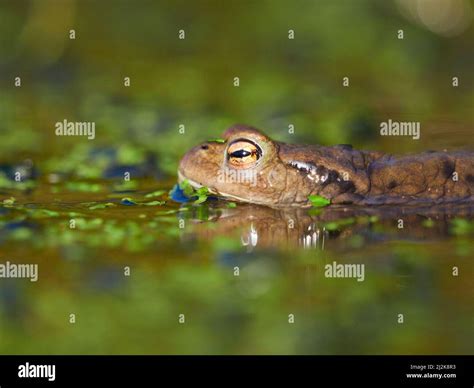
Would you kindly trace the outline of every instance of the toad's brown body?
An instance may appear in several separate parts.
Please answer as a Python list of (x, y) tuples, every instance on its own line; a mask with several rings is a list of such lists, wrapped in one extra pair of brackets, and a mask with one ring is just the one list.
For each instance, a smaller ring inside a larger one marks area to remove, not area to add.
[[(310, 206), (309, 195), (317, 195), (330, 199), (332, 203), (371, 205), (385, 204), (452, 203), (474, 202), (474, 153), (465, 151), (451, 152), (427, 152), (415, 155), (397, 157), (379, 152), (353, 150), (351, 146), (339, 145), (330, 147), (315, 145), (293, 145), (274, 141), (255, 128), (236, 124), (224, 133), (224, 142), (207, 142), (191, 149), (181, 160), (178, 172), (180, 180), (187, 179), (195, 187), (206, 186), (215, 194), (228, 199), (276, 207), (299, 206)], [(258, 160), (245, 168), (245, 164), (237, 169), (230, 165), (227, 153), (229, 145), (236, 142), (252, 142), (259, 149)]]

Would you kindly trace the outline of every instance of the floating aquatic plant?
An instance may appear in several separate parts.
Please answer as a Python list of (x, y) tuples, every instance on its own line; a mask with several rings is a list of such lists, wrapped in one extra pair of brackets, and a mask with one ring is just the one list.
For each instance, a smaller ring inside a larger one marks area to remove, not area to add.
[(170, 197), (174, 200), (178, 202), (188, 202), (193, 201), (194, 204), (199, 204), (203, 203), (208, 199), (211, 194), (207, 187), (203, 186), (195, 190), (191, 185), (188, 180), (184, 180), (177, 184), (176, 184), (170, 192)]
[(324, 207), (330, 204), (330, 200), (324, 197), (317, 195), (310, 195), (308, 198), (311, 203), (313, 207)]
[(105, 209), (108, 208), (118, 206), (114, 203), (110, 202), (106, 203), (98, 203), (89, 207), (88, 209), (91, 210)]
[(154, 191), (145, 195), (145, 199), (146, 198), (160, 197), (162, 196), (167, 192), (164, 190), (156, 190), (158, 191)]
[(225, 139), (217, 138), (213, 139), (208, 140), (208, 142), (214, 142), (221, 143), (225, 143)]
[(122, 198), (121, 200), (121, 204), (128, 206), (133, 206), (138, 204), (133, 200), (134, 199), (129, 198)]

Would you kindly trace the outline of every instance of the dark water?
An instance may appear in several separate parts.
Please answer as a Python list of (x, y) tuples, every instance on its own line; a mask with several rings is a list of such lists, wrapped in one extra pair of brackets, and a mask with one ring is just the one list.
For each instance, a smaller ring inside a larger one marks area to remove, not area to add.
[[(109, 181), (86, 182), (81, 193), (65, 188), (66, 183), (42, 183), (31, 193), (15, 193), (15, 201), (4, 203), (1, 210), (0, 257), (15, 263), (38, 263), (38, 282), (22, 279), (2, 279), (0, 285), (0, 305), (1, 353), (349, 353), (404, 354), (473, 353), (472, 337), (474, 302), (473, 224), (474, 206), (446, 207), (389, 208), (329, 207), (322, 209), (284, 211), (244, 204), (229, 208), (228, 202), (208, 200), (204, 205), (180, 204), (169, 199), (167, 193), (172, 183), (157, 191), (156, 181), (140, 180), (138, 190), (124, 193), (111, 190)], [(336, 270), (340, 264), (351, 266), (346, 278), (330, 277), (326, 265)]]

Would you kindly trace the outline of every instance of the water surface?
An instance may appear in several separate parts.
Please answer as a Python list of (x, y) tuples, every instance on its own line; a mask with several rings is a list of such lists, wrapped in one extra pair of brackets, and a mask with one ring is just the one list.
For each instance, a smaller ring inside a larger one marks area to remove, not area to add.
[[(210, 200), (200, 205), (173, 202), (168, 196), (171, 181), (158, 190), (153, 180), (140, 180), (134, 190), (115, 190), (110, 179), (73, 185), (67, 182), (50, 183), (42, 180), (32, 192), (9, 191), (1, 210), (0, 257), (16, 263), (39, 263), (39, 278), (36, 283), (25, 279), (3, 279), (0, 283), (0, 303), (1, 353), (171, 353), (213, 354), (217, 353), (402, 354), (473, 353), (472, 337), (474, 297), (472, 251), (474, 207), (333, 207), (318, 209), (276, 210), (264, 207)], [(351, 278), (326, 277), (327, 265), (364, 265), (364, 273)], [(71, 314), (75, 314), (75, 323), (70, 322)], [(459, 269), (453, 277), (453, 266)]]

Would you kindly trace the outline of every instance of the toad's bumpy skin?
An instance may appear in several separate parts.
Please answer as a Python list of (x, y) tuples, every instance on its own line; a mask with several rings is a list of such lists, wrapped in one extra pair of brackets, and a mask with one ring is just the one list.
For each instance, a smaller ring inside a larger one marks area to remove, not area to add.
[(227, 199), (276, 207), (301, 206), (311, 206), (308, 196), (317, 195), (330, 199), (332, 204), (358, 204), (363, 205), (437, 203), (459, 203), (474, 202), (474, 153), (465, 151), (453, 152), (427, 152), (416, 155), (397, 157), (379, 152), (360, 151), (346, 145), (329, 147), (314, 145), (295, 145), (276, 142), (254, 128), (242, 125), (235, 125), (226, 130), (221, 141), (204, 143), (193, 148), (185, 154), (180, 163), (178, 173), (180, 181), (186, 179), (195, 187), (206, 186), (213, 193)]

